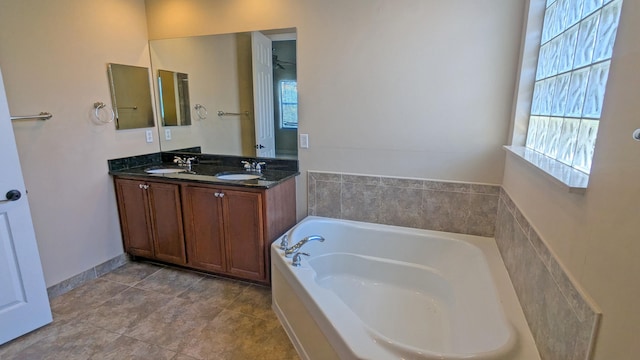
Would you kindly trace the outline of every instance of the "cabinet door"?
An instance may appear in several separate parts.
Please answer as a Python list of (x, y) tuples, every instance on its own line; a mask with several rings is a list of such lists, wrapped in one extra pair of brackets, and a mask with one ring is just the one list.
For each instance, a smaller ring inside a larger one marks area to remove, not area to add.
[(150, 214), (153, 234), (155, 258), (164, 261), (180, 264), (186, 264), (180, 193), (179, 186), (174, 184), (147, 182), (148, 187), (146, 191), (149, 199)]
[(189, 265), (204, 270), (216, 272), (225, 272), (226, 268), (223, 240), (224, 236), (222, 222), (222, 201), (219, 197), (220, 191), (215, 189), (203, 187), (189, 187), (184, 187), (184, 221), (187, 251), (187, 260)]
[(258, 193), (225, 190), (223, 200), (224, 209), (225, 243), (227, 259), (227, 272), (232, 275), (248, 279), (264, 281), (266, 277), (265, 269), (262, 209), (262, 195)]
[(133, 255), (145, 257), (154, 257), (153, 244), (146, 193), (141, 186), (145, 183), (140, 181), (121, 179), (115, 179), (116, 190), (122, 234), (124, 243), (125, 251)]

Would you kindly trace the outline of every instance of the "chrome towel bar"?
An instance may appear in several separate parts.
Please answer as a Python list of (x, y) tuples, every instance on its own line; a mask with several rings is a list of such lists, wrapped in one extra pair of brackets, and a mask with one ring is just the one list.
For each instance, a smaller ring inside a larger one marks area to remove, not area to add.
[(47, 120), (51, 119), (53, 115), (51, 113), (47, 112), (40, 112), (40, 114), (36, 115), (16, 116), (11, 116), (11, 120), (21, 120), (30, 119)]
[(218, 117), (219, 116), (239, 116), (244, 115), (249, 116), (249, 111), (247, 111), (240, 113), (236, 113), (226, 112), (219, 110), (217, 112)]

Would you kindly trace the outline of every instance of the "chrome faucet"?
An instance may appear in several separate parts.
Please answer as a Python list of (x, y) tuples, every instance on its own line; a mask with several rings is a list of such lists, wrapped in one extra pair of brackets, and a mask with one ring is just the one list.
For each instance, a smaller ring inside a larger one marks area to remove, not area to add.
[(286, 249), (285, 252), (285, 257), (289, 257), (293, 256), (293, 254), (297, 253), (303, 245), (310, 241), (316, 241), (324, 242), (325, 238), (319, 235), (312, 235), (304, 238), (290, 248)]
[(252, 162), (246, 161), (241, 161), (241, 164), (243, 164), (243, 168), (247, 171), (252, 171), (256, 172), (261, 173), (262, 169), (262, 167), (267, 164), (265, 162), (261, 162), (251, 161)]
[(190, 171), (192, 170), (192, 161), (196, 160), (195, 159), (194, 157), (187, 157), (183, 158), (178, 156), (174, 156), (174, 158), (173, 162), (177, 164), (181, 167), (187, 167), (187, 170)]
[(288, 240), (288, 234), (285, 234), (282, 238), (282, 239), (280, 243), (279, 248), (282, 250), (287, 250), (287, 249), (289, 245)]
[(293, 257), (292, 262), (292, 266), (297, 267), (301, 266), (300, 265), (301, 257), (302, 255), (309, 256), (310, 256), (310, 254), (302, 252), (296, 252)]

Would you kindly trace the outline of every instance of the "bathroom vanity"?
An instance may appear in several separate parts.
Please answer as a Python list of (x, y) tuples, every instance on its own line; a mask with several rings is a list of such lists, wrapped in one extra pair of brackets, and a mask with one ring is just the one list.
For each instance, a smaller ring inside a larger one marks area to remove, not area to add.
[[(260, 173), (245, 171), (240, 161), (246, 158), (225, 157), (197, 154), (197, 163), (188, 170), (175, 166), (171, 160), (176, 153), (149, 154), (153, 159), (146, 161), (143, 157), (109, 160), (110, 174), (113, 176), (125, 252), (134, 257), (139, 257), (207, 272), (266, 284), (270, 283), (269, 269), (270, 263), (269, 245), (296, 222), (295, 199), (295, 178), (298, 174), (297, 165), (293, 167), (285, 161), (273, 161)], [(222, 174), (244, 175), (256, 174), (261, 176), (255, 179), (225, 180)], [(148, 173), (154, 170), (163, 172), (162, 168), (181, 172)]]

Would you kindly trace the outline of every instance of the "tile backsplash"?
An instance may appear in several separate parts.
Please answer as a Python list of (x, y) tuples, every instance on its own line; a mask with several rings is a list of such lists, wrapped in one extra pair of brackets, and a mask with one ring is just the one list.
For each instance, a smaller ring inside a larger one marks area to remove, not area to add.
[(500, 187), (496, 185), (434, 181), (429, 180), (321, 172), (308, 172), (308, 214), (312, 215), (441, 231), (493, 237), (494, 233)]
[(590, 358), (601, 315), (599, 311), (577, 287), (532, 226), (501, 186), (471, 183), (463, 183), (364, 175), (309, 171), (308, 176), (308, 214), (312, 215), (483, 236), (494, 237), (508, 272), (542, 359), (547, 360), (586, 360)]

